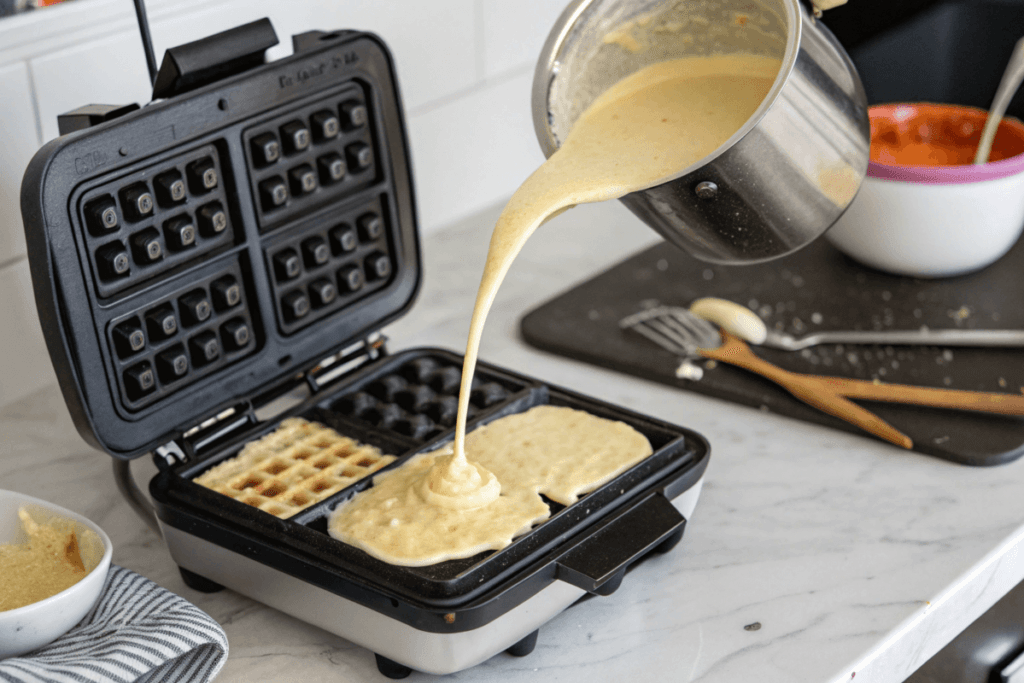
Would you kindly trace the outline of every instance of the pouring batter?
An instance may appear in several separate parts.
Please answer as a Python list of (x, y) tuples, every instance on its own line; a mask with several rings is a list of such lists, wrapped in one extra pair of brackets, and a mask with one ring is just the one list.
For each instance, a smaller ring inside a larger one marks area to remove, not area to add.
[(614, 199), (656, 185), (713, 152), (742, 127), (767, 95), (780, 68), (781, 60), (753, 55), (735, 54), (682, 58), (654, 64), (625, 78), (598, 97), (577, 121), (561, 147), (523, 183), (506, 206), (494, 229), (469, 331), (461, 385), (453, 455), (437, 463), (430, 474), (430, 486), (435, 494), (459, 499), (471, 488), (473, 507), (495, 498), (501, 488), (492, 486), (487, 471), (466, 459), (465, 431), (472, 380), (485, 320), (502, 280), (526, 241), (543, 222), (576, 204)]
[[(419, 456), (394, 472), (375, 479), (374, 486), (337, 509), (330, 522), (330, 534), (392, 563), (415, 566), (470, 555), (487, 548), (499, 549), (549, 514), (538, 493), (551, 491), (534, 482), (528, 471), (545, 468), (574, 473), (570, 504), (578, 493), (590, 491), (651, 452), (645, 438), (626, 425), (605, 420), (581, 423), (573, 410), (536, 408), (525, 415), (508, 417), (525, 445), (542, 438), (551, 464), (542, 465), (544, 458), (530, 456), (520, 463), (529, 445), (495, 460), (486, 456), (511, 436), (485, 427), (473, 433), (467, 458), (465, 430), (473, 376), (485, 320), (502, 280), (526, 241), (543, 222), (576, 204), (614, 199), (664, 181), (713, 152), (741, 128), (766, 97), (780, 68), (781, 60), (752, 55), (737, 54), (689, 57), (653, 64), (623, 79), (596, 99), (578, 120), (562, 146), (517, 190), (503, 211), (494, 230), (471, 321), (460, 391), (454, 448)], [(482, 460), (494, 468), (503, 461), (516, 461), (517, 470), (491, 472)], [(522, 433), (537, 414), (546, 419)], [(586, 435), (598, 435), (599, 445)]]

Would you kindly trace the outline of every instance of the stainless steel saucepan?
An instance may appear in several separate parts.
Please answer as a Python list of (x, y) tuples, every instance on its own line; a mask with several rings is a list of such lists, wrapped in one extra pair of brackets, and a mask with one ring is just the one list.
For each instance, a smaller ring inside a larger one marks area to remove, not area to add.
[(792, 253), (822, 234), (847, 208), (865, 176), (869, 155), (869, 128), (866, 97), (855, 68), (832, 34), (796, 0), (573, 0), (556, 23), (543, 50), (534, 77), (532, 101), (536, 133), (546, 157), (554, 153), (579, 116), (598, 95), (624, 77), (652, 63), (685, 56), (744, 52), (780, 58), (783, 65), (768, 96), (748, 122), (715, 152), (654, 187), (621, 199), (631, 210), (666, 239), (703, 260), (720, 263), (755, 263)]

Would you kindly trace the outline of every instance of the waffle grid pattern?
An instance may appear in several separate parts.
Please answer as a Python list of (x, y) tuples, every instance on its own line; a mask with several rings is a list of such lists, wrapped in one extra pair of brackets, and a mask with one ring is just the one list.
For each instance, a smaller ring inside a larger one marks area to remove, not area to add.
[[(380, 429), (394, 432), (419, 442), (424, 443), (455, 426), (462, 371), (461, 363), (441, 356), (421, 356), (401, 364), (395, 371), (382, 375), (357, 387), (332, 404), (331, 409), (345, 416)], [(489, 409), (509, 400), (511, 395), (523, 389), (522, 385), (504, 384), (485, 371), (478, 369), (473, 381), (468, 416), (471, 420), (482, 410)]]
[(373, 473), (395, 460), (395, 456), (385, 455), (375, 447), (359, 443), (321, 424), (298, 418), (288, 418), (273, 432), (244, 446), (239, 455), (215, 466), (194, 480), (198, 484), (260, 509), (282, 519), (288, 518)]

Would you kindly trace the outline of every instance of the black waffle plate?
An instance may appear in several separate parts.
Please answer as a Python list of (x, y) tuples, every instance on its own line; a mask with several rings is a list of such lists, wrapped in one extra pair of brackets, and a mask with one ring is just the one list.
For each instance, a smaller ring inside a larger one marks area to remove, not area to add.
[[(543, 404), (566, 406), (629, 424), (649, 438), (655, 454), (568, 508), (551, 502), (552, 517), (502, 550), (424, 567), (397, 567), (378, 560), (327, 535), (326, 518), (339, 503), (373, 484), (369, 477), (285, 521), (190, 482), (208, 468), (236, 454), (241, 445), (274, 429), (279, 420), (259, 426), (233, 445), (197, 463), (190, 463), (159, 475), (151, 484), (155, 496), (166, 504), (193, 509), (200, 516), (241, 526), (262, 535), (270, 544), (291, 548), (381, 589), (436, 606), (462, 604), (489, 591), (571, 537), (578, 536), (658, 481), (696, 468), (703, 472), (708, 447), (700, 435), (611, 405), (568, 392), (483, 363), (478, 369), (479, 387), (495, 384), (506, 389), (505, 397), (484, 407), (481, 395), (469, 428)], [(360, 371), (346, 387), (289, 413), (325, 423), (341, 433), (400, 456), (390, 467), (396, 467), (413, 455), (437, 448), (451, 440), (454, 431), (446, 427), (435, 440), (419, 440), (380, 424), (370, 424), (334, 409), (335, 404), (348, 404), (353, 395), (371, 391), (390, 377), (429, 381), (431, 376), (448, 368), (461, 368), (462, 356), (435, 349), (406, 351)], [(402, 408), (404, 414), (425, 414)]]

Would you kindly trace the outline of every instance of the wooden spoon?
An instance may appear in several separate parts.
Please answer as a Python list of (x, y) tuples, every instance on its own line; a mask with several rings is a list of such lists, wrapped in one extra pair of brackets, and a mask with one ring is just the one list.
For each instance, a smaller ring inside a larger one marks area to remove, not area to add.
[(798, 399), (824, 412), (860, 427), (866, 431), (894, 444), (909, 449), (914, 445), (910, 438), (874, 414), (849, 400), (849, 398), (1009, 415), (1024, 415), (1024, 395), (942, 389), (797, 373), (782, 369), (756, 356), (745, 342), (721, 329), (722, 344), (716, 348), (702, 348), (697, 350), (702, 356), (748, 370), (778, 384)]

